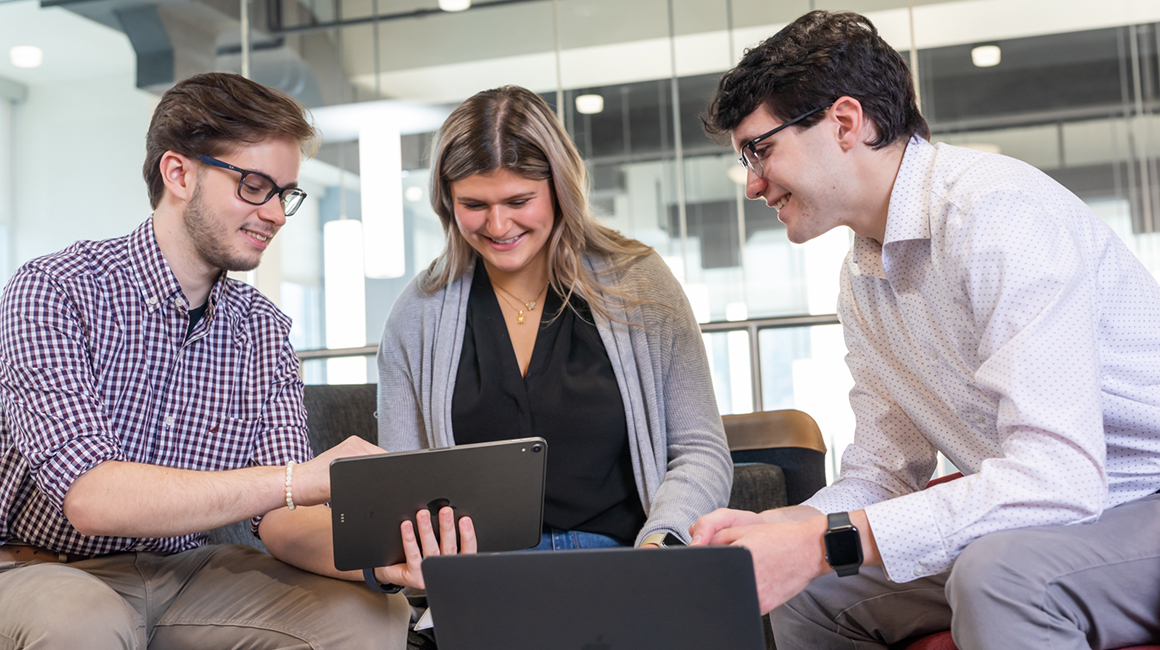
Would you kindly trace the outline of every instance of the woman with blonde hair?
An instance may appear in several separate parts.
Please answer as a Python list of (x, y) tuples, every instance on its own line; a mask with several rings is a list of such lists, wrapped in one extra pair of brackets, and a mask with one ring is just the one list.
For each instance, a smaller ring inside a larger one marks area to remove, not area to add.
[(542, 549), (661, 544), (668, 534), (687, 542), (689, 526), (700, 516), (727, 504), (733, 470), (715, 399), (701, 334), (682, 289), (661, 259), (648, 247), (599, 224), (590, 212), (586, 168), (579, 154), (546, 102), (526, 89), (510, 86), (479, 93), (456, 108), (438, 132), (432, 158), (431, 201), (447, 235), (445, 251), (399, 296), (386, 323), (378, 356), (380, 445), (393, 452), (541, 435), (549, 447)]

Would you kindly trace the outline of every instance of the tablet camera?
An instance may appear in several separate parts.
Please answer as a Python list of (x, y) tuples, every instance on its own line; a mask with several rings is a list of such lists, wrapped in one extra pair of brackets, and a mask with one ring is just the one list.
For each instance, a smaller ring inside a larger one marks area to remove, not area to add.
[(532, 451), (536, 453), (541, 452), (543, 448), (543, 444), (537, 443), (532, 446)]

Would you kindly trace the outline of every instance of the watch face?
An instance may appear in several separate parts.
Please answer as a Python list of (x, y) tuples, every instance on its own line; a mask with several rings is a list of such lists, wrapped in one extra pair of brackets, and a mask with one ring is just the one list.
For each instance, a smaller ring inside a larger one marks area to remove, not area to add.
[(862, 562), (859, 536), (858, 532), (852, 528), (828, 531), (825, 535), (824, 540), (828, 563), (832, 566), (856, 565)]

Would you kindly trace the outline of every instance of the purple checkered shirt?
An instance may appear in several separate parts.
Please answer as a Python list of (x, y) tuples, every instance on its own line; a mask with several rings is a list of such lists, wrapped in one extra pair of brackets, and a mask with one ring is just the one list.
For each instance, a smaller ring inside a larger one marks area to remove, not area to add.
[(311, 459), (298, 363), (288, 339), (290, 320), (254, 288), (223, 276), (212, 289), (204, 316), (186, 341), (189, 312), (181, 288), (158, 247), (151, 218), (126, 237), (96, 242), (82, 241), (61, 252), (33, 260), (17, 271), (0, 299), (0, 541), (14, 538), (58, 552), (89, 556), (129, 550), (173, 553), (204, 544), (205, 534), (156, 539), (82, 536), (66, 519), (62, 511), (65, 494), (78, 476), (107, 459), (193, 470), (214, 471)]

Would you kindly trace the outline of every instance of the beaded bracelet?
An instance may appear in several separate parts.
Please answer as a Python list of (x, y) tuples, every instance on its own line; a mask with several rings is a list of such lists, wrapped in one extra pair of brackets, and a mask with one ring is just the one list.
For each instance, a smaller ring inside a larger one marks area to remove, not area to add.
[(293, 500), (292, 489), (293, 466), (295, 465), (295, 461), (292, 460), (288, 462), (286, 467), (285, 482), (285, 497), (287, 508), (292, 511), (296, 509), (296, 505)]

